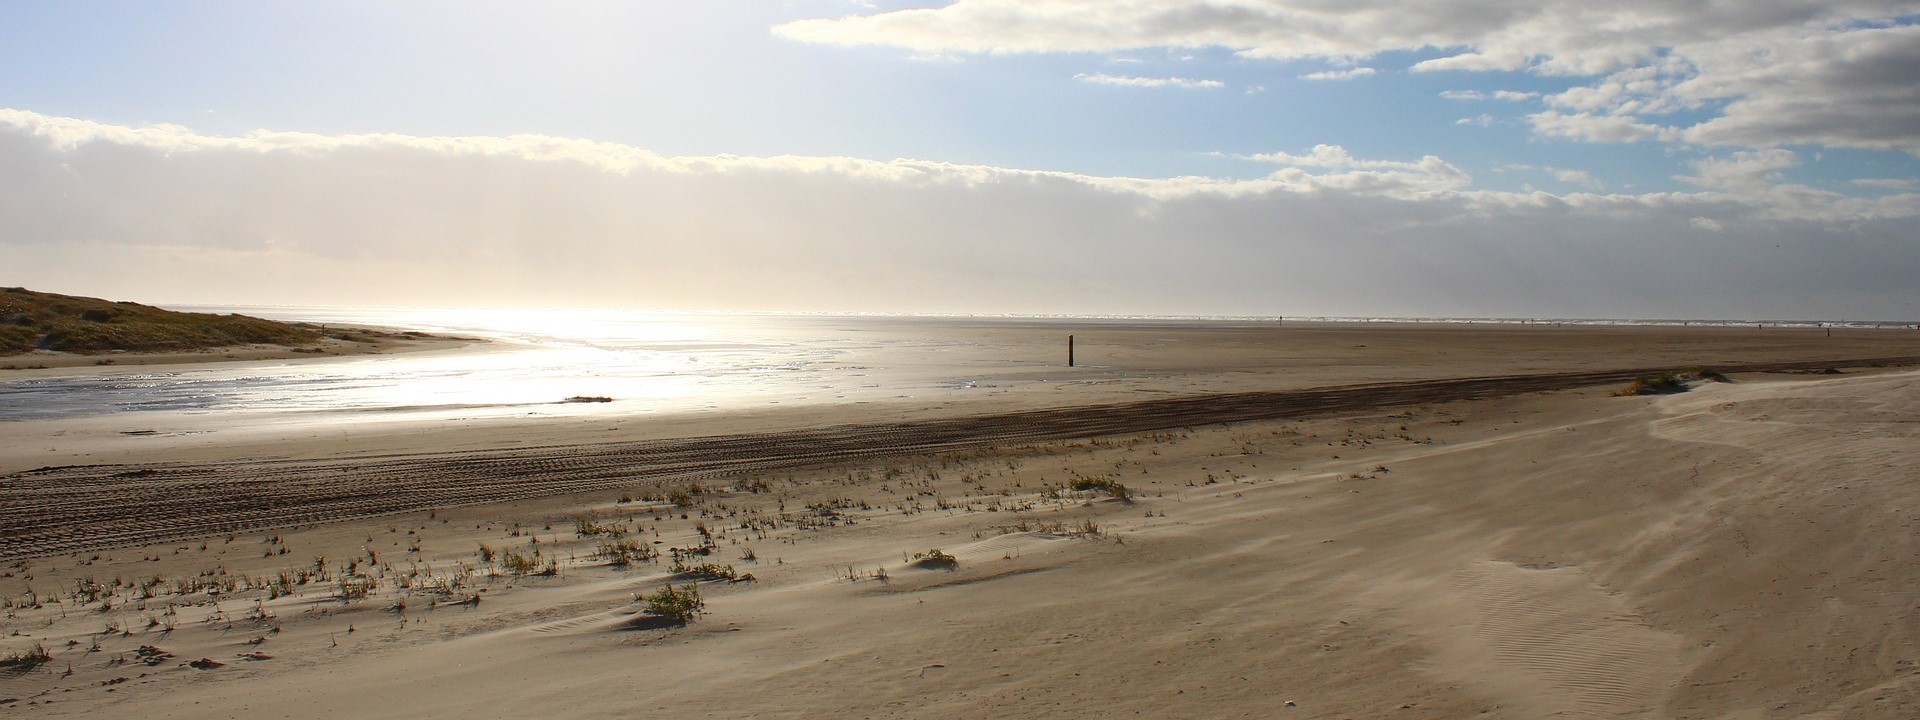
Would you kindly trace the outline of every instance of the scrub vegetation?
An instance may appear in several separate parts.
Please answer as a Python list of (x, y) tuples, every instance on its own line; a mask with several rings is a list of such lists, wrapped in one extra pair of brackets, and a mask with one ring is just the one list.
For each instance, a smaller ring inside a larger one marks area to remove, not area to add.
[(324, 336), (318, 329), (235, 314), (217, 314), (176, 312), (139, 304), (31, 291), (21, 288), (0, 289), (0, 355), (22, 354), (37, 349), (89, 354), (117, 351), (148, 352), (197, 350), (251, 344), (301, 345), (317, 342)]

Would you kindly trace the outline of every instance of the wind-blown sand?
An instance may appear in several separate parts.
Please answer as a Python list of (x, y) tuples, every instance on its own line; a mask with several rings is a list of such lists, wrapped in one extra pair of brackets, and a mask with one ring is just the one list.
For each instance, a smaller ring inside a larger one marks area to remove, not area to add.
[[(628, 478), (579, 493), (10, 560), (0, 570), (8, 610), (0, 655), (43, 644), (52, 660), (22, 673), (0, 669), (0, 711), (44, 718), (127, 712), (146, 717), (604, 717), (670, 713), (717, 717), (1913, 717), (1920, 714), (1920, 571), (1912, 563), (1920, 503), (1920, 371), (1881, 368), (1834, 375), (1748, 373), (1665, 397), (1612, 397), (1615, 383), (1460, 400), (1332, 407), (1308, 416), (1185, 426), (1094, 437), (1015, 437), (945, 449), (852, 460), (816, 437), (822, 461), (707, 476)], [(631, 630), (637, 597), (669, 582), (669, 559), (617, 569), (592, 555), (607, 536), (579, 537), (577, 518), (631, 532), (644, 546), (698, 548), (703, 525), (714, 539), (702, 561), (730, 565), (754, 582), (701, 582), (708, 613), (686, 628)], [(540, 429), (595, 446), (725, 432), (822, 428), (854, 421), (929, 421), (991, 406), (1005, 411), (1077, 405), (1052, 398), (1005, 398), (939, 411), (830, 408), (572, 435)], [(1576, 351), (1513, 352), (1479, 366), (1410, 361), (1476, 352), (1469, 333), (1401, 355), (1415, 378), (1727, 363), (1709, 334), (1692, 362), (1622, 344), (1605, 357), (1562, 363)], [(420, 471), (495, 478), (484, 462), (562, 463), (532, 450), (465, 458), (340, 459), (315, 439), (282, 449), (312, 466), (277, 481), (333, 492), (370, 487), (347, 479), (420, 461)], [(153, 500), (173, 462), (232, 461), (236, 476), (274, 466), (241, 450), (179, 446), (148, 456), (116, 449), (128, 507)], [(417, 430), (415, 450), (496, 451), (518, 429)], [(1239, 391), (1299, 387), (1206, 370), (1152, 380)], [(1750, 361), (1812, 361), (1829, 351), (1805, 334)], [(623, 461), (527, 472), (557, 482), (599, 482)], [(288, 590), (207, 588), (298, 569), (311, 576)], [(558, 577), (506, 573), (503, 556), (537, 548)], [(1061, 488), (1075, 477), (1124, 482), (1130, 500)], [(687, 462), (766, 459), (785, 444), (707, 456), (677, 444)], [(1861, 357), (1917, 354), (1905, 337), (1882, 333)], [(954, 570), (916, 568), (911, 556), (937, 547), (959, 560)], [(112, 505), (76, 484), (73, 508)], [(378, 586), (366, 598), (346, 599), (361, 576)], [(88, 577), (105, 589), (91, 603), (76, 592)], [(1333, 346), (1316, 378), (1338, 378)], [(348, 452), (391, 449), (369, 439), (346, 444)], [(1407, 340), (1380, 329), (1363, 345)], [(1363, 367), (1349, 381), (1384, 379)], [(1687, 344), (1676, 328), (1661, 343)]]

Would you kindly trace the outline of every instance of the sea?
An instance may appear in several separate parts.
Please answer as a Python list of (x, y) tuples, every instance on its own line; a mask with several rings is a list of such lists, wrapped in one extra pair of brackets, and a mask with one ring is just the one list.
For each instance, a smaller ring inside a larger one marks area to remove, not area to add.
[[(596, 310), (554, 310), (224, 306), (175, 308), (201, 312), (237, 313), (278, 320), (401, 328), (489, 341), (465, 350), (312, 358), (281, 362), (217, 363), (156, 369), (101, 367), (98, 372), (0, 381), (0, 422), (148, 412), (218, 414), (241, 423), (248, 418), (380, 420), (728, 411), (797, 404), (896, 401), (936, 402), (976, 391), (984, 384), (1000, 387), (1050, 381), (1041, 370), (1058, 365), (1060, 358), (999, 357), (974, 333), (942, 333), (939, 328), (959, 323), (974, 327), (1102, 324), (1435, 323), (1916, 328), (1912, 322), (1496, 318), (1053, 316), (937, 316), (679, 313)], [(959, 356), (998, 358), (987, 364), (937, 361)]]

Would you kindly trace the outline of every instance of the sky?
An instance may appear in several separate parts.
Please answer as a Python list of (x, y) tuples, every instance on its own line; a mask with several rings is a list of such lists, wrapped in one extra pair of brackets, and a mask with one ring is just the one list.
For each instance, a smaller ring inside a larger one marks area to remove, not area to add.
[(1427, 0), (1078, 0), (575, 2), (76, 2), (0, 2), (0, 285), (159, 303), (598, 307), (677, 310), (941, 313), (1920, 320), (1920, 3), (1876, 0)]

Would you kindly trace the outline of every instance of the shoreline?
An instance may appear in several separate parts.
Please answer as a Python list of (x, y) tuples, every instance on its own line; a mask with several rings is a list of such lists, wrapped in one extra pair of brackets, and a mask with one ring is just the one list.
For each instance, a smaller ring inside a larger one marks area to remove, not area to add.
[[(1757, 363), (1822, 362), (1829, 358), (1920, 356), (1920, 334), (1896, 332), (1644, 327), (1560, 328), (1497, 326), (1132, 327), (1068, 328), (1078, 335), (1081, 367), (1065, 367), (1063, 327), (889, 323), (848, 334), (861, 349), (820, 365), (826, 379), (770, 395), (660, 401), (626, 396), (588, 377), (536, 397), (545, 404), (423, 411), (381, 407), (343, 411), (117, 411), (66, 418), (24, 419), (1, 422), (14, 440), (0, 447), (0, 473), (57, 465), (244, 460), (275, 457), (318, 458), (431, 450), (612, 442), (797, 429), (865, 422), (901, 422), (1129, 402), (1142, 399), (1216, 395), (1460, 377), (1610, 371), (1631, 368), (1683, 369)], [(90, 366), (0, 372), (0, 381), (164, 371), (165, 365), (102, 368)], [(511, 343), (444, 339), (408, 350), (409, 354), (496, 352), (521, 348)], [(221, 364), (229, 376), (255, 366), (283, 366), (289, 359)], [(565, 404), (571, 395), (614, 397), (607, 403)]]

